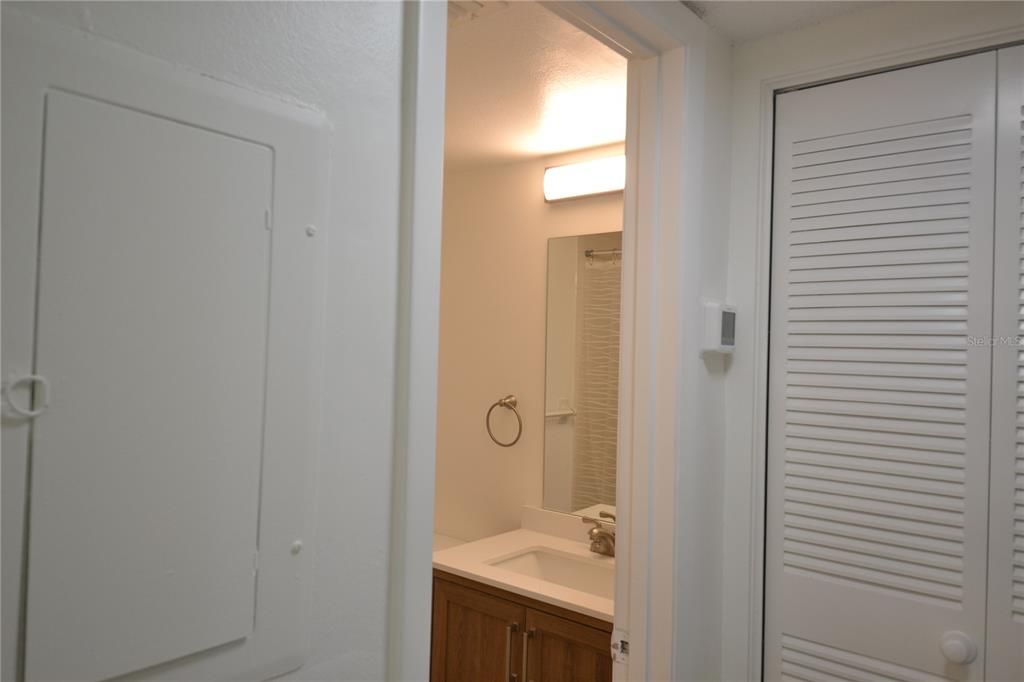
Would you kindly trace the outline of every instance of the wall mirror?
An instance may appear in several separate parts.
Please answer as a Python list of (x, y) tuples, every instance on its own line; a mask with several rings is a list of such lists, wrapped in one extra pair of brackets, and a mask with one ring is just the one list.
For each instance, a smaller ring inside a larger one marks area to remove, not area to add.
[(621, 232), (550, 238), (548, 242), (543, 502), (547, 509), (597, 517), (601, 511), (615, 514), (618, 399), (621, 264)]

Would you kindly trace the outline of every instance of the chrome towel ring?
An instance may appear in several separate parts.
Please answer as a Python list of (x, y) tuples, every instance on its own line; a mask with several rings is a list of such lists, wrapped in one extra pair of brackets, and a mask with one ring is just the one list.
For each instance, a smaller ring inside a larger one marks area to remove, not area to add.
[[(517, 399), (513, 394), (509, 394), (492, 404), (487, 412), (485, 420), (486, 429), (489, 436), (496, 444), (502, 447), (510, 447), (516, 444), (522, 435), (523, 427), (523, 421), (521, 416), (517, 409)], [(518, 423), (517, 433), (514, 439), (508, 442), (499, 441), (492, 432), (490, 421), (493, 411), (499, 406), (510, 410), (514, 413)]]

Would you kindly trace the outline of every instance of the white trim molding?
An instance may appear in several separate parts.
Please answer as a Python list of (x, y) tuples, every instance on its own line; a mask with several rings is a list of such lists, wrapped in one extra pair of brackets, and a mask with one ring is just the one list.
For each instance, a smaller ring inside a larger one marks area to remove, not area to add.
[(777, 91), (891, 69), (1024, 40), (1024, 9), (1017, 3), (946, 3), (939, 8), (933, 3), (894, 3), (839, 17), (812, 27), (749, 43), (735, 49), (733, 77), (732, 160), (729, 273), (729, 298), (751, 322), (741, 327), (726, 390), (730, 414), (725, 463), (722, 655), (722, 680), (758, 680), (762, 678), (764, 530), (767, 383), (774, 98)]
[(389, 570), (387, 680), (424, 680), (429, 673), (432, 588), (433, 514), (434, 507), (437, 380), (441, 253), (447, 4), (436, 2), (409, 2), (403, 7), (403, 86), (401, 206), (399, 233), (399, 291), (396, 354), (395, 426), (392, 482), (392, 516)]

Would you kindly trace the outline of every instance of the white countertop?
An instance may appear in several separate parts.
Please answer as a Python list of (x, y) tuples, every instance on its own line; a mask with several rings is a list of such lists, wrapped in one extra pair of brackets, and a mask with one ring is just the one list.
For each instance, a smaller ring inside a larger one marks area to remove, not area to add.
[(466, 542), (464, 541), (444, 534), (434, 533), (433, 538), (433, 550), (434, 552), (463, 544)]
[(614, 516), (616, 513), (616, 507), (613, 505), (598, 503), (572, 512), (574, 516), (600, 518), (600, 513), (606, 513)]
[(610, 622), (613, 622), (614, 608), (613, 600), (488, 564), (498, 558), (536, 547), (548, 548), (574, 555), (586, 560), (614, 566), (614, 558), (600, 556), (590, 552), (588, 543), (561, 538), (532, 530), (521, 529), (433, 552), (433, 565), (437, 569), (517, 594)]

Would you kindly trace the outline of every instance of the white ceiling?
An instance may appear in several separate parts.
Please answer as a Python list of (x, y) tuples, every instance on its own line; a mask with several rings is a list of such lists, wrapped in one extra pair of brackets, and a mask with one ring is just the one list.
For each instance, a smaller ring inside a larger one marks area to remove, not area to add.
[(464, 0), (449, 6), (449, 24), (445, 147), (447, 164), (454, 166), (521, 159), (623, 141), (625, 132), (626, 83), (626, 59), (534, 2), (483, 3)]
[(784, 32), (817, 23), (825, 19), (859, 10), (869, 6), (882, 4), (879, 0), (863, 2), (841, 1), (721, 1), (685, 0), (684, 3), (716, 31), (734, 43), (746, 42), (765, 36)]
[[(623, 141), (625, 132), (626, 59), (533, 1), (453, 0), (449, 4), (448, 65), (447, 69), (446, 162), (451, 166), (511, 161)], [(709, 25), (736, 44), (810, 25), (831, 17), (856, 11), (881, 2), (696, 0), (683, 2)]]

